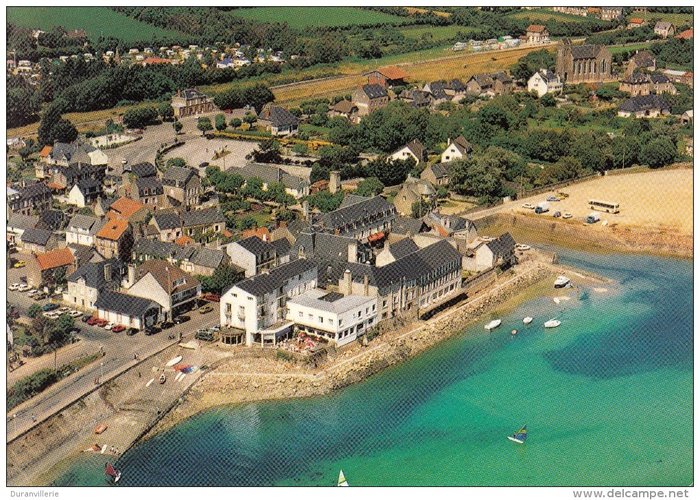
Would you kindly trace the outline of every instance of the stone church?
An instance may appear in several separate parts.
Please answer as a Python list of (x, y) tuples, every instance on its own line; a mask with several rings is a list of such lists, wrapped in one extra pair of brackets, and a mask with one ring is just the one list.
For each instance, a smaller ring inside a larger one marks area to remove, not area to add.
[(609, 50), (605, 46), (599, 45), (581, 45), (575, 46), (566, 42), (558, 48), (556, 63), (556, 72), (562, 79), (566, 83), (570, 84), (596, 82), (607, 80), (611, 78), (611, 70), (612, 56)]

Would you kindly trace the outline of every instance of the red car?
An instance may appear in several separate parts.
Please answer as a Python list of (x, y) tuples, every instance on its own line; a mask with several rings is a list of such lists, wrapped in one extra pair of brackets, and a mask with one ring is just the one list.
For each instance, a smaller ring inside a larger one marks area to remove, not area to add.
[(93, 317), (91, 317), (85, 322), (89, 325), (94, 325), (98, 322), (96, 321), (100, 321), (99, 318)]
[(204, 293), (202, 296), (203, 299), (208, 301), (215, 302), (220, 302), (220, 295), (213, 293)]
[(99, 327), (102, 328), (109, 323), (107, 320), (101, 319), (98, 318), (94, 324)]
[(127, 328), (125, 326), (121, 325), (115, 325), (110, 331), (118, 333), (123, 331)]

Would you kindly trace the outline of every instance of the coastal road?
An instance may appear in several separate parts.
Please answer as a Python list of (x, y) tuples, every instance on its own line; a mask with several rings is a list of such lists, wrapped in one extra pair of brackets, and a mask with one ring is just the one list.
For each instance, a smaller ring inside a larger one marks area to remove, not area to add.
[[(168, 346), (178, 342), (167, 338), (172, 333), (177, 338), (179, 333), (183, 333), (183, 340), (191, 339), (198, 328), (209, 328), (219, 323), (219, 311), (216, 307), (211, 313), (199, 314), (196, 310), (188, 314), (192, 320), (152, 336), (146, 336), (141, 332), (132, 337), (126, 336), (124, 332), (117, 334), (89, 327), (85, 323), (80, 323), (81, 333), (96, 351), (102, 346), (105, 354), (101, 360), (96, 361), (72, 375), (60, 381), (32, 399), (23, 403), (8, 412), (7, 427), (7, 437), (8, 441), (30, 429), (62, 408), (78, 400), (96, 387), (95, 380), (99, 379), (103, 383), (139, 363)], [(149, 366), (146, 360), (144, 366)], [(139, 359), (134, 359), (137, 354)]]

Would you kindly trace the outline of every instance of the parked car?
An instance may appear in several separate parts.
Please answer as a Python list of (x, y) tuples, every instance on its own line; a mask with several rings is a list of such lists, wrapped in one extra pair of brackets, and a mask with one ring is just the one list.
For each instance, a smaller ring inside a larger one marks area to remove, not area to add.
[(36, 293), (31, 296), (33, 300), (38, 301), (43, 300), (47, 298), (47, 296), (45, 293), (41, 292), (37, 293)]
[(42, 310), (46, 312), (51, 311), (52, 311), (59, 308), (59, 305), (54, 303), (49, 303), (42, 306)]
[(23, 283), (19, 285), (18, 291), (22, 292), (26, 292), (32, 289), (32, 287), (24, 283)]
[(118, 333), (123, 331), (126, 330), (126, 327), (122, 325), (116, 325), (111, 328), (112, 333), (113, 332)]
[(174, 319), (174, 323), (179, 325), (180, 324), (184, 323), (190, 320), (190, 317), (186, 315), (183, 315), (179, 316)]
[(61, 315), (57, 312), (55, 311), (51, 311), (49, 312), (45, 312), (44, 311), (43, 316), (50, 319), (56, 319)]
[(564, 218), (562, 219), (568, 219), (572, 218), (572, 214), (568, 212), (565, 212), (562, 217)]
[(553, 213), (553, 217), (557, 218), (562, 216), (560, 215), (562, 215), (560, 211), (556, 211)]
[(546, 201), (551, 202), (556, 202), (561, 201), (559, 200), (561, 199), (556, 196), (548, 196), (546, 200)]
[(20, 287), (21, 286), (20, 283), (13, 283), (7, 288), (11, 291), (17, 291)]
[(109, 323), (107, 320), (98, 318), (97, 319), (94, 324), (99, 327), (102, 328), (103, 328)]
[(213, 332), (218, 332), (220, 331), (220, 327), (219, 325), (215, 325), (209, 328), (209, 330)]
[(18, 260), (18, 261), (14, 263), (13, 267), (16, 268), (22, 268), (26, 266), (26, 262), (22, 260)]
[(200, 314), (206, 314), (212, 311), (213, 311), (213, 307), (211, 305), (207, 305), (200, 307), (199, 310), (198, 310)]
[(530, 203), (524, 203), (522, 206), (522, 208), (529, 209), (533, 209), (536, 207)]
[(82, 314), (81, 312), (76, 310), (73, 310), (69, 312), (69, 315), (74, 318), (80, 317)]
[(175, 323), (173, 322), (162, 322), (160, 326), (162, 330), (165, 330), (171, 328), (175, 326)]
[(219, 302), (220, 300), (220, 295), (218, 294), (212, 293), (208, 292), (210, 293), (204, 293), (202, 296), (203, 299), (208, 301), (215, 302)]
[(71, 311), (72, 310), (68, 307), (66, 306), (62, 306), (64, 307), (60, 307), (59, 310), (60, 313), (67, 313)]
[(147, 327), (145, 329), (145, 334), (149, 336), (152, 335), (156, 334), (162, 331), (161, 328), (158, 327), (154, 325), (155, 326)]
[(103, 326), (104, 329), (110, 331), (108, 330), (112, 330), (113, 327), (116, 326), (114, 323), (110, 322)]
[(91, 324), (90, 321), (93, 317), (93, 316), (89, 314), (85, 314), (87, 315), (82, 316), (81, 321), (85, 323)]
[(212, 332), (205, 330), (204, 331), (200, 330), (195, 335), (195, 339), (207, 341), (212, 341), (214, 340), (214, 336)]
[(40, 293), (38, 290), (32, 289), (28, 291), (27, 294), (28, 297), (32, 297), (37, 294)]
[(128, 336), (132, 336), (137, 334), (138, 333), (138, 329), (134, 328), (129, 328), (128, 330), (127, 328), (126, 335)]
[(85, 322), (89, 325), (97, 325), (98, 321), (102, 321), (98, 318), (93, 316), (90, 316)]

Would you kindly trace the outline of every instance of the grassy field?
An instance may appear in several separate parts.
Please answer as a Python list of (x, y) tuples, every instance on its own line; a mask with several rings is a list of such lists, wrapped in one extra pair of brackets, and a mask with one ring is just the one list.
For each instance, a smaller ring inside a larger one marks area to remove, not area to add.
[(7, 22), (23, 27), (48, 30), (55, 26), (61, 26), (69, 30), (74, 29), (84, 29), (87, 33), (89, 38), (96, 39), (100, 36), (118, 38), (128, 42), (146, 40), (156, 37), (165, 37), (182, 36), (176, 31), (166, 30), (135, 20), (104, 7), (7, 7)]
[(365, 25), (381, 23), (401, 24), (407, 22), (407, 18), (392, 15), (379, 12), (350, 7), (257, 7), (241, 9), (233, 11), (233, 15), (255, 21), (266, 22), (285, 22), (292, 28), (302, 29), (310, 27)]
[(507, 15), (510, 17), (520, 19), (528, 19), (534, 21), (546, 21), (550, 19), (565, 23), (570, 22), (576, 22), (580, 23), (585, 22), (592, 22), (598, 19), (591, 17), (585, 17), (557, 12), (547, 9), (537, 9), (535, 10), (519, 11), (519, 12)]
[(654, 19), (659, 19), (663, 21), (667, 21), (672, 23), (677, 27), (684, 25), (693, 25), (693, 14), (667, 13), (634, 11), (628, 16), (628, 20), (631, 18), (641, 18), (645, 20)]
[(648, 49), (653, 43), (641, 42), (639, 43), (634, 43), (627, 45), (612, 46), (608, 47), (611, 53), (613, 54), (630, 51)]
[(476, 31), (474, 28), (462, 26), (450, 25), (452, 26), (413, 26), (400, 28), (399, 30), (406, 38), (413, 39), (418, 39), (427, 34), (431, 35), (432, 40), (440, 41), (451, 40), (461, 32), (467, 35)]
[(439, 17), (443, 17), (447, 18), (451, 16), (452, 14), (448, 12), (441, 11), (435, 10), (430, 10), (422, 8), (410, 7), (406, 7), (405, 9), (410, 15), (417, 14), (422, 14), (430, 12)]

